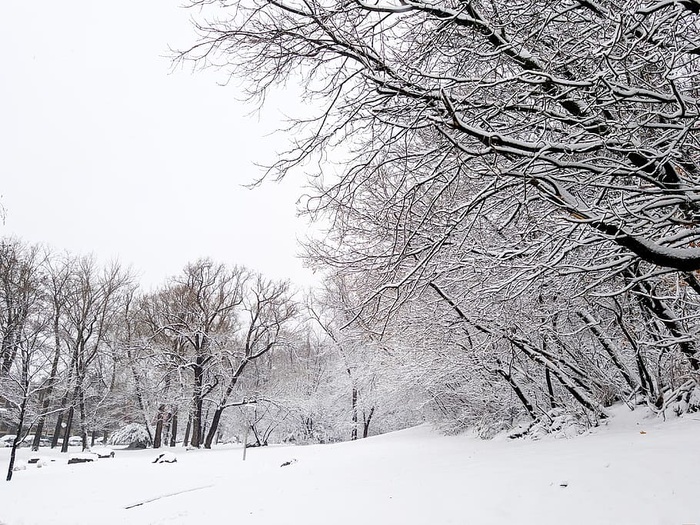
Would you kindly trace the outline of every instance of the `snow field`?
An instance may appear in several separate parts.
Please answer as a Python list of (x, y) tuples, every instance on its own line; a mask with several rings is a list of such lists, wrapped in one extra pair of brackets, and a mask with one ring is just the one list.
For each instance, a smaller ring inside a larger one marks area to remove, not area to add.
[[(193, 524), (225, 519), (226, 523), (266, 525), (375, 524), (389, 525), (492, 524), (631, 524), (700, 524), (700, 415), (664, 423), (644, 418), (639, 410), (633, 413), (619, 410), (610, 424), (578, 438), (511, 441), (502, 437), (487, 442), (468, 436), (442, 436), (425, 426), (355, 442), (330, 445), (272, 447), (249, 449), (244, 463), (240, 447), (222, 447), (210, 451), (177, 449), (117, 451), (116, 457), (87, 464), (65, 465), (65, 456), (39, 470), (33, 464), (0, 487), (0, 522), (8, 525), (53, 524)], [(163, 451), (175, 452), (178, 463), (156, 464), (151, 463)], [(24, 461), (32, 454), (23, 448), (19, 454)], [(6, 466), (7, 452), (2, 450), (0, 459)], [(298, 461), (280, 468), (281, 464), (293, 459)]]

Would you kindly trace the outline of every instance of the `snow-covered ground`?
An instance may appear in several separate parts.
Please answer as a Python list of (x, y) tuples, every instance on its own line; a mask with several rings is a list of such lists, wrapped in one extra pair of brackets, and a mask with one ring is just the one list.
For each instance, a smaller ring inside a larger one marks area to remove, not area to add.
[[(308, 525), (377, 524), (387, 525), (494, 524), (629, 524), (700, 525), (700, 415), (691, 415), (665, 423), (621, 409), (608, 425), (574, 439), (510, 440), (499, 438), (487, 442), (466, 436), (444, 437), (425, 426), (351, 443), (303, 447), (285, 446), (249, 449), (245, 463), (240, 448), (230, 447), (205, 451), (163, 450), (176, 453), (177, 463), (152, 463), (160, 451), (117, 451), (116, 457), (86, 464), (66, 465), (66, 457), (46, 452), (46, 465), (16, 472), (12, 482), (0, 484), (0, 523), (8, 525), (39, 524), (179, 524), (222, 523), (269, 525), (300, 524)], [(8, 448), (0, 451), (0, 465), (7, 468)], [(19, 458), (27, 460), (31, 453), (22, 448)]]

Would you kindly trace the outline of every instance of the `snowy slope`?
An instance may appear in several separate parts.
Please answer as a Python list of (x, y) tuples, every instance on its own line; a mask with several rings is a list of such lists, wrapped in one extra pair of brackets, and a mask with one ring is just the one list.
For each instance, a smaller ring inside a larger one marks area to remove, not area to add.
[[(443, 437), (425, 426), (352, 443), (302, 447), (273, 447), (249, 450), (247, 460), (242, 463), (240, 447), (188, 452), (176, 448), (177, 464), (153, 464), (156, 451), (118, 451), (115, 459), (102, 459), (93, 464), (65, 465), (65, 457), (44, 467), (17, 472), (14, 481), (0, 485), (0, 522), (8, 525), (39, 524), (196, 524), (215, 520), (222, 523), (270, 525), (299, 524), (538, 524), (700, 524), (700, 415), (663, 423), (621, 409), (610, 424), (578, 438), (510, 441), (502, 437), (486, 442), (467, 436)], [(7, 452), (2, 450), (0, 460), (6, 466)], [(298, 460), (283, 468), (280, 464), (293, 459)]]

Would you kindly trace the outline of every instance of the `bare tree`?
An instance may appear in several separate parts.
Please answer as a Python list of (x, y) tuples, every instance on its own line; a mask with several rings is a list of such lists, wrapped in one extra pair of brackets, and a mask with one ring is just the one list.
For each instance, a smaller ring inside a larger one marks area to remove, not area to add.
[(284, 332), (296, 314), (296, 305), (291, 296), (288, 282), (276, 282), (268, 280), (259, 275), (254, 275), (248, 282), (241, 307), (243, 312), (239, 315), (240, 329), (240, 337), (232, 341), (221, 355), (221, 365), (226, 374), (225, 385), (221, 390), (204, 445), (207, 449), (211, 447), (224, 411), (228, 407), (242, 404), (239, 402), (231, 405), (229, 399), (248, 365), (256, 361), (284, 343)]
[(17, 448), (24, 438), (32, 423), (28, 416), (41, 413), (41, 407), (33, 407), (36, 395), (44, 389), (46, 381), (44, 370), (49, 354), (46, 350), (46, 330), (48, 317), (46, 317), (42, 250), (37, 246), (25, 246), (19, 240), (2, 240), (0, 247), (0, 334), (2, 338), (0, 350), (0, 399), (14, 421), (14, 436), (6, 478), (9, 482), (12, 478)]
[(99, 353), (105, 349), (105, 340), (115, 320), (116, 311), (123, 306), (123, 300), (131, 278), (118, 264), (114, 263), (100, 271), (93, 257), (82, 257), (77, 260), (65, 289), (63, 297), (64, 311), (62, 330), (71, 354), (72, 381), (66, 391), (71, 401), (66, 418), (62, 451), (67, 453), (68, 441), (72, 427), (76, 406), (79, 411), (81, 436), (84, 449), (88, 447), (86, 394), (88, 387), (88, 374)]
[[(57, 261), (48, 253), (45, 261), (47, 280), (47, 293), (51, 310), (51, 326), (53, 345), (53, 357), (46, 387), (41, 391), (40, 396), (42, 404), (42, 412), (36, 425), (32, 448), (33, 452), (38, 450), (46, 419), (44, 414), (51, 406), (56, 389), (59, 385), (59, 367), (63, 353), (60, 325), (62, 310), (62, 294), (69, 277), (70, 267), (70, 262), (66, 259)], [(62, 411), (60, 409), (52, 443), (52, 447), (56, 447), (59, 437), (59, 431), (62, 421)]]
[(246, 271), (238, 267), (228, 268), (222, 264), (214, 264), (211, 260), (203, 259), (186, 266), (182, 275), (174, 278), (168, 286), (171, 290), (166, 303), (162, 304), (164, 323), (161, 330), (184, 342), (186, 347), (186, 354), (176, 357), (181, 360), (179, 367), (191, 369), (192, 375), (191, 420), (191, 445), (198, 448), (204, 440), (204, 400), (217, 385), (217, 378), (207, 373), (216, 356), (228, 342), (236, 326), (236, 310), (243, 302), (243, 287), (248, 276)]

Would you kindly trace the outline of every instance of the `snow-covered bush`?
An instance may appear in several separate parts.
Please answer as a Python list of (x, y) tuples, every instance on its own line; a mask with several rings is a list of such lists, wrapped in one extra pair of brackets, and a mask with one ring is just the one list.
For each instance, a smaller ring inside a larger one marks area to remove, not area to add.
[(130, 448), (148, 448), (152, 443), (151, 438), (145, 426), (140, 424), (132, 423), (124, 427), (113, 433), (109, 440), (109, 445), (126, 445)]

